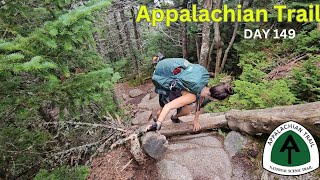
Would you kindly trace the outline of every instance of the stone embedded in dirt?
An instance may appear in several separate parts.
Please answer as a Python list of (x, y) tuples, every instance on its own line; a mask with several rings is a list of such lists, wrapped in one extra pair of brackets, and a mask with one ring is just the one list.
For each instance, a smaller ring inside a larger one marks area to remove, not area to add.
[(126, 94), (122, 94), (122, 97), (124, 101), (128, 100), (130, 98), (129, 95)]
[(147, 94), (141, 101), (141, 103), (144, 103), (149, 101), (150, 99), (150, 94)]
[(156, 132), (148, 132), (142, 138), (142, 149), (151, 157), (158, 160), (159, 159), (163, 157), (163, 156), (167, 150), (168, 143), (165, 136), (162, 135)]
[(226, 137), (224, 141), (224, 145), (225, 149), (228, 153), (230, 157), (234, 156), (235, 154), (245, 147), (245, 145), (249, 142), (248, 138), (239, 133), (240, 132), (231, 131)]
[(187, 168), (181, 165), (169, 160), (162, 160), (156, 164), (156, 166), (159, 172), (159, 180), (176, 180), (180, 179), (187, 180), (193, 180), (192, 174), (190, 172)]
[(146, 102), (138, 104), (138, 107), (143, 109), (154, 110), (158, 110), (160, 108), (159, 101), (159, 96), (154, 97), (156, 98), (151, 99)]
[(157, 96), (158, 96), (158, 94), (154, 92), (151, 92), (150, 95), (151, 100), (152, 99)]
[(142, 95), (144, 92), (139, 89), (134, 89), (129, 92), (129, 96), (132, 98)]
[(152, 114), (152, 111), (147, 111), (143, 112), (139, 114), (133, 119), (131, 123), (133, 124), (131, 125), (143, 125), (149, 122), (149, 120)]

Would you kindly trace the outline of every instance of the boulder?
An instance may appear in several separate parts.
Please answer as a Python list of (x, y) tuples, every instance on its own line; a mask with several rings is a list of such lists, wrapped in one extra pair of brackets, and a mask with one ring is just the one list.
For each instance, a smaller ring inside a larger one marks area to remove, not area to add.
[(139, 114), (133, 119), (131, 123), (133, 124), (131, 125), (143, 125), (149, 122), (149, 120), (152, 114), (152, 111), (147, 111), (143, 112)]
[(248, 138), (247, 138), (238, 132), (232, 131), (226, 136), (226, 137), (224, 141), (224, 145), (225, 149), (228, 153), (231, 158), (233, 156), (243, 148), (244, 148), (247, 143), (249, 142)]
[(186, 180), (193, 180), (192, 174), (190, 172), (187, 168), (181, 165), (169, 160), (162, 160), (156, 164), (156, 166), (158, 170), (158, 179), (161, 180), (177, 180), (181, 179)]
[(147, 94), (141, 101), (141, 103), (144, 103), (149, 101), (150, 99), (150, 94)]
[(129, 96), (132, 98), (134, 98), (143, 94), (144, 92), (139, 89), (134, 89), (129, 92)]
[(156, 96), (156, 97), (145, 102), (138, 104), (138, 107), (143, 109), (154, 110), (158, 110), (160, 108), (159, 101), (159, 96)]
[[(186, 178), (190, 176), (187, 172), (191, 173), (193, 179), (205, 179), (209, 180), (230, 179), (232, 174), (232, 169), (231, 162), (227, 154), (224, 150), (222, 144), (217, 137), (208, 135), (209, 136), (202, 137), (198, 135), (190, 135), (186, 141), (182, 139), (172, 143), (168, 146), (168, 150), (165, 155), (160, 162), (165, 162), (161, 164), (164, 167), (157, 166), (158, 172), (159, 177), (165, 177), (169, 174), (164, 170), (167, 169), (172, 168), (172, 165), (179, 168), (188, 175)], [(173, 172), (178, 173), (177, 170)], [(183, 178), (176, 178), (179, 179), (185, 179)], [(186, 172), (185, 167), (188, 170)]]
[(166, 137), (156, 132), (148, 132), (142, 138), (142, 148), (145, 152), (147, 154), (151, 157), (158, 160), (163, 157), (167, 149), (168, 141), (167, 143)]

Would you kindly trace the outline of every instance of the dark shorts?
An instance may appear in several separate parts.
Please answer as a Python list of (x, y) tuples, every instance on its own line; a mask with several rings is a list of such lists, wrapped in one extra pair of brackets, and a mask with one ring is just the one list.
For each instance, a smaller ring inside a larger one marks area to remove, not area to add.
[[(168, 103), (181, 96), (182, 96), (181, 91), (182, 90), (178, 90), (174, 91), (170, 91), (168, 95), (165, 95), (159, 94), (159, 103), (161, 107), (165, 107), (163, 106)], [(183, 107), (181, 107), (177, 109), (177, 114), (181, 112), (182, 108)]]
[[(181, 91), (182, 90), (177, 90), (175, 91), (170, 91), (168, 95), (159, 94), (159, 103), (161, 107), (165, 107), (163, 106), (168, 103), (181, 96), (182, 96)], [(201, 105), (200, 104), (200, 108), (204, 108), (204, 106), (205, 106), (210, 102), (211, 102), (210, 100), (205, 98)], [(177, 109), (177, 114), (180, 113), (183, 107)]]

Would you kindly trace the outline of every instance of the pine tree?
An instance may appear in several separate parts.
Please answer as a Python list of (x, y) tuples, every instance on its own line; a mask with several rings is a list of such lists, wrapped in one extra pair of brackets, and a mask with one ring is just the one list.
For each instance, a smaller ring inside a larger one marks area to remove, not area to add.
[(75, 121), (98, 122), (97, 116), (101, 116), (109, 112), (117, 112), (112, 99), (113, 84), (121, 77), (108, 65), (103, 63), (103, 59), (97, 50), (93, 35), (95, 29), (93, 22), (95, 12), (111, 5), (111, 0), (100, 0), (88, 1), (81, 4), (74, 0), (56, 0), (43, 1), (15, 0), (10, 2), (2, 1), (5, 5), (0, 6), (1, 23), (0, 28), (0, 82), (0, 154), (0, 178), (9, 179), (33, 176), (39, 168), (46, 164), (42, 161), (50, 159), (51, 153), (65, 149), (64, 145), (68, 141), (72, 141), (71, 145), (81, 145), (89, 140), (77, 141), (73, 138), (81, 137), (77, 134), (84, 132), (74, 132), (67, 130), (67, 136), (60, 136), (54, 127), (42, 125), (46, 123), (62, 121)]

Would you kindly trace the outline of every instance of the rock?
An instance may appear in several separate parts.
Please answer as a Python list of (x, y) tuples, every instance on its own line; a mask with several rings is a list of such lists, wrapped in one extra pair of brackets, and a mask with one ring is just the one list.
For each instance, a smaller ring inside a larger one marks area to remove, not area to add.
[(226, 152), (221, 148), (210, 148), (203, 147), (199, 148), (194, 148), (187, 150), (179, 151), (168, 154), (165, 159), (174, 161), (176, 163), (186, 167), (191, 173), (194, 179), (218, 179), (213, 177), (219, 176), (221, 180), (222, 179), (230, 179), (232, 174), (232, 170), (231, 163)]
[(158, 170), (158, 176), (159, 180), (177, 180), (181, 179), (186, 180), (193, 180), (192, 174), (190, 172), (187, 168), (178, 164), (173, 161), (167, 160), (162, 160), (156, 164), (156, 166)]
[(204, 137), (193, 139), (187, 140), (183, 142), (187, 143), (194, 144), (204, 147), (221, 148), (222, 148), (222, 144), (217, 138), (210, 136), (206, 136), (208, 137)]
[(319, 178), (314, 172), (314, 171), (303, 175), (295, 176), (287, 176), (275, 174), (270, 172), (266, 170), (263, 170), (262, 174), (260, 179), (263, 180), (319, 180)]
[(244, 148), (247, 143), (249, 142), (248, 138), (247, 138), (239, 133), (234, 131), (231, 131), (226, 137), (224, 141), (224, 146), (230, 157), (232, 157), (233, 156), (243, 148)]
[(147, 94), (141, 101), (141, 103), (144, 103), (149, 101), (150, 99), (150, 94)]
[(143, 94), (144, 92), (139, 89), (134, 89), (130, 91), (129, 94), (130, 97), (133, 98)]
[(132, 121), (132, 123), (131, 121), (132, 125), (142, 125), (148, 123), (150, 118), (152, 114), (152, 111), (144, 111), (146, 112), (142, 112), (142, 113), (137, 115)]
[(168, 141), (167, 143), (166, 137), (158, 133), (154, 132), (149, 132), (143, 137), (142, 138), (142, 147), (145, 152), (151, 157), (158, 160), (163, 156), (167, 149)]
[(159, 101), (159, 96), (156, 96), (156, 97), (145, 102), (138, 104), (138, 107), (143, 109), (154, 110), (158, 110), (160, 108)]
[(157, 96), (158, 96), (158, 94), (154, 92), (151, 92), (150, 95), (151, 100), (152, 99)]
[(127, 101), (130, 97), (126, 94), (122, 94), (122, 97), (124, 101)]
[[(166, 154), (162, 160), (173, 161), (175, 166), (184, 167), (191, 173), (192, 179), (196, 179), (217, 180), (230, 179), (232, 175), (232, 169), (231, 162), (227, 154), (224, 150), (222, 144), (217, 137), (209, 135), (209, 136), (202, 137), (198, 135), (193, 135), (194, 139), (190, 135), (187, 140), (179, 140), (168, 146), (168, 150)], [(163, 170), (158, 167), (158, 172), (162, 177)], [(165, 166), (170, 167), (169, 162)], [(183, 179), (182, 177), (177, 179)], [(185, 171), (184, 169), (180, 171)], [(176, 173), (178, 171), (173, 171)]]

